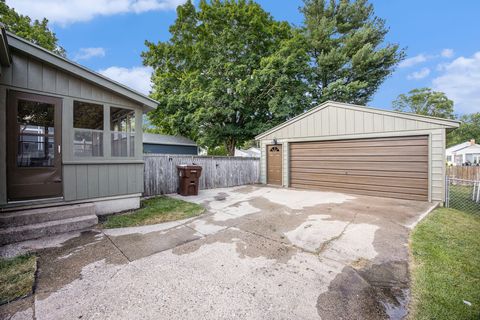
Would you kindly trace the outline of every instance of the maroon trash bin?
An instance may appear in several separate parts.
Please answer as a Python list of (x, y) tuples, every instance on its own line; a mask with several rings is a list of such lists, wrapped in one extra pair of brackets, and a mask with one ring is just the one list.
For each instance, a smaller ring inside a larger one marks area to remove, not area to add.
[(179, 178), (179, 184), (178, 193), (183, 196), (198, 195), (199, 179), (201, 175), (202, 167), (197, 165), (178, 165), (177, 167)]

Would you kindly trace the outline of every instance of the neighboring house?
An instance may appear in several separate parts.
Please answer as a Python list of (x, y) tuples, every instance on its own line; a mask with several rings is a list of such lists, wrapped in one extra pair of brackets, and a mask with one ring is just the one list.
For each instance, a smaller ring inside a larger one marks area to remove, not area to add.
[(120, 211), (139, 207), (143, 186), (142, 114), (157, 107), (158, 103), (148, 97), (110, 79), (42, 48), (1, 28), (0, 43), (0, 211), (22, 208), (87, 203), (94, 204), (97, 214)]
[(480, 145), (476, 143), (474, 139), (463, 143), (458, 144), (446, 149), (446, 160), (448, 164), (456, 166), (461, 165), (480, 165)]
[(348, 104), (328, 101), (255, 137), (260, 143), (262, 153), (260, 166), (262, 183), (298, 188), (312, 189), (425, 201), (445, 201), (445, 133), (458, 127), (458, 121), (376, 109)]
[(261, 153), (260, 149), (253, 147), (251, 147), (245, 150), (239, 149), (235, 149), (235, 153), (234, 155), (238, 157), (249, 157), (260, 158)]
[(143, 151), (145, 154), (149, 154), (153, 153), (158, 154), (167, 154), (171, 155), (175, 154), (192, 155), (198, 155), (198, 145), (193, 141), (185, 137), (180, 136), (176, 136), (155, 134), (144, 133), (143, 138)]

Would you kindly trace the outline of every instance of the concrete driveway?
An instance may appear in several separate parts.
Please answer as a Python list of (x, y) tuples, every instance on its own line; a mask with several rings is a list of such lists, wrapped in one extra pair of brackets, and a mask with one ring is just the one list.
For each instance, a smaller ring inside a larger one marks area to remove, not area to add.
[[(338, 193), (285, 189), (258, 186), (245, 186), (232, 188), (201, 191), (201, 195), (185, 199), (202, 204), (208, 209), (206, 213), (195, 219), (152, 226), (88, 232), (55, 238), (45, 243), (25, 242), (21, 249), (50, 246), (40, 251), (38, 279), (34, 296), (1, 308), (4, 317), (11, 316), (16, 319), (133, 319), (401, 319), (405, 314), (408, 301), (408, 235), (411, 227), (433, 206), (429, 203), (342, 194)], [(20, 248), (11, 246), (3, 249), (4, 253)]]

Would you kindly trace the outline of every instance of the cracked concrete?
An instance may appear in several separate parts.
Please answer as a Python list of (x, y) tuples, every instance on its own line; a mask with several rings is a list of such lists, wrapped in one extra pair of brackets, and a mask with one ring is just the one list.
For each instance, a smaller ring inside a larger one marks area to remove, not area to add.
[(421, 202), (257, 186), (244, 186), (215, 190), (204, 190), (197, 196), (183, 199), (204, 205), (207, 210), (201, 217), (152, 226), (94, 231), (66, 238), (7, 248), (3, 253), (36, 250), (40, 258), (36, 291), (33, 297), (0, 307), (0, 316), (7, 319), (169, 319), (349, 319), (357, 318), (376, 319), (400, 319), (406, 314), (408, 298), (408, 235), (410, 228), (433, 204)]

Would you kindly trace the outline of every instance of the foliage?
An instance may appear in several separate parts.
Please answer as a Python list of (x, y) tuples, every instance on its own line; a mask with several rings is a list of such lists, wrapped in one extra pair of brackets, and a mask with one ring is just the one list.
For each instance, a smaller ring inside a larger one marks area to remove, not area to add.
[(209, 2), (202, 0), (197, 10), (190, 0), (177, 8), (177, 19), (170, 28), (171, 38), (168, 42), (146, 43), (148, 50), (142, 54), (145, 64), (154, 68), (152, 97), (160, 102), (160, 107), (150, 114), (151, 123), (170, 133), (187, 136), (208, 147), (224, 145), (232, 156), (237, 144), (251, 139), (257, 134), (301, 112), (310, 105), (305, 77), (308, 66), (308, 57), (303, 49), (303, 37), (287, 23), (276, 21), (255, 2), (244, 0), (213, 0)]
[(146, 43), (148, 50), (142, 54), (145, 64), (154, 68), (152, 97), (160, 102), (160, 107), (150, 114), (150, 122), (166, 133), (188, 136), (209, 148), (224, 145), (230, 155), (234, 154), (235, 147), (253, 139), (258, 134), (310, 108), (315, 104), (329, 99), (362, 104), (367, 102), (396, 65), (404, 56), (404, 51), (395, 44), (382, 45), (388, 31), (383, 20), (374, 16), (373, 7), (364, 0), (349, 1), (345, 0), (336, 1), (306, 0), (302, 11), (305, 16), (305, 27), (295, 29), (287, 23), (276, 21), (255, 2), (247, 0), (201, 0), (197, 10), (190, 0), (177, 8), (177, 19), (170, 28), (171, 38), (168, 42)]
[(5, 26), (6, 30), (11, 32), (46, 49), (51, 51), (61, 56), (66, 57), (65, 49), (58, 45), (58, 40), (54, 32), (51, 31), (48, 27), (48, 21), (45, 17), (42, 21), (36, 20), (32, 22), (31, 18), (25, 15), (18, 14), (14, 9), (9, 7), (5, 2), (5, 0), (0, 0), (0, 20)]
[(478, 111), (477, 113), (467, 114), (460, 117), (459, 120), (462, 121), (459, 128), (455, 129), (447, 135), (447, 147), (449, 147), (461, 143), (475, 139), (477, 143), (480, 143), (480, 114)]
[(24, 255), (9, 259), (0, 259), (0, 305), (28, 295), (32, 292), (35, 279), (35, 273), (37, 268), (36, 257), (31, 255)]
[(208, 148), (207, 154), (210, 156), (227, 156), (229, 155), (227, 150), (225, 146), (223, 145), (219, 145), (221, 146), (212, 147)]
[(184, 219), (196, 216), (204, 212), (204, 208), (198, 204), (192, 203), (177, 199), (172, 198), (165, 196), (159, 196), (142, 201), (142, 206), (140, 209), (122, 214), (110, 216), (103, 224), (103, 228), (114, 228), (138, 226), (156, 224), (169, 221)]
[(398, 44), (387, 44), (382, 46), (388, 30), (385, 25), (385, 21), (374, 15), (373, 5), (369, 4), (367, 0), (358, 0), (351, 2), (347, 0), (334, 1), (318, 0), (304, 0), (304, 7), (300, 9), (304, 15), (304, 24), (303, 33), (306, 39), (306, 44), (312, 67), (309, 82), (311, 86), (311, 94), (315, 103), (331, 100), (360, 104), (366, 104), (382, 83), (394, 71), (394, 67), (405, 57), (404, 50), (399, 48)]
[(429, 88), (420, 88), (411, 90), (408, 94), (400, 94), (395, 101), (391, 102), (394, 110), (404, 112), (409, 112), (421, 115), (443, 118), (450, 119), (455, 119), (454, 110), (454, 102), (447, 97), (443, 92), (436, 92)]
[[(477, 319), (480, 312), (480, 277), (480, 257), (478, 253), (480, 249), (480, 237), (477, 236), (480, 229), (480, 216), (452, 209), (440, 208), (433, 212), (413, 230), (411, 246), (413, 259), (412, 278), (412, 300), (410, 314), (410, 319)], [(471, 306), (464, 304), (464, 300), (470, 302)]]

